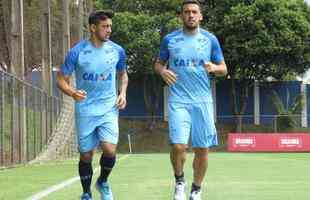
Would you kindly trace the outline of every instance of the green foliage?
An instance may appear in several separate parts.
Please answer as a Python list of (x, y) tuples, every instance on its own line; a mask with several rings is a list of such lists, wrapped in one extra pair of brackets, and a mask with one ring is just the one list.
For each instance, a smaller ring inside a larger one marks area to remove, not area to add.
[(156, 17), (150, 17), (145, 14), (135, 14), (127, 12), (123, 12), (116, 15), (114, 19), (113, 34), (112, 40), (114, 40), (121, 44), (125, 47), (128, 57), (128, 63), (130, 67), (129, 69), (131, 73), (135, 74), (137, 73), (141, 74), (150, 73), (153, 65), (153, 61), (156, 54), (160, 39), (160, 34), (156, 22)]
[[(228, 76), (230, 77), (232, 85), (232, 109), (234, 114), (239, 115), (243, 115), (248, 96), (248, 88), (254, 80), (259, 80), (264, 81), (267, 77), (271, 76), (279, 80), (291, 80), (298, 74), (305, 72), (310, 66), (310, 7), (305, 4), (303, 0), (255, 0), (250, 1), (240, 0), (224, 0), (215, 2), (204, 7), (204, 15), (207, 22), (206, 26), (218, 37), (222, 46), (224, 52), (225, 60), (228, 66)], [(237, 95), (234, 81), (238, 79), (241, 82), (240, 95)], [(240, 96), (239, 100), (236, 96)]]
[(287, 1), (279, 0), (257, 0), (252, 4), (247, 6), (244, 2), (232, 7), (229, 12), (225, 14), (221, 31), (222, 36), (225, 36), (223, 44), (226, 58), (229, 64), (229, 71), (231, 75), (240, 79), (250, 79), (263, 80), (269, 76), (273, 76), (280, 81), (287, 73), (291, 72), (302, 73), (309, 68), (310, 58), (308, 55), (310, 51), (309, 39), (310, 37), (310, 19), (309, 21), (310, 9), (300, 0), (291, 0)]
[(176, 12), (182, 0), (155, 0), (157, 1), (151, 0), (98, 0), (100, 1), (96, 1), (96, 5), (101, 7), (103, 8), (107, 8), (115, 10), (117, 12), (122, 12), (141, 13), (156, 14), (160, 14), (160, 15), (167, 12)]
[(152, 67), (153, 69), (154, 61), (158, 54), (160, 42), (163, 35), (169, 32), (179, 26), (178, 19), (177, 21), (176, 15), (165, 14), (161, 15), (151, 15), (147, 13), (139, 13), (129, 12), (117, 12), (113, 20), (113, 29), (112, 40), (122, 45), (126, 50), (127, 55), (128, 59), (129, 71), (132, 76), (137, 77), (143, 77), (144, 74), (152, 74), (153, 72)]

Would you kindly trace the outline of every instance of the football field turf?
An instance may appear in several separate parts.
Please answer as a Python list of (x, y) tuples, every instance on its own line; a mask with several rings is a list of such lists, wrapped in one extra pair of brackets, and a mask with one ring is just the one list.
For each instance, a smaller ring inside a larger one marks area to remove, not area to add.
[[(203, 200), (309, 200), (310, 196), (310, 154), (284, 153), (281, 154), (253, 153), (246, 154), (242, 153), (210, 153), (209, 159), (210, 163), (207, 177), (203, 189)], [(123, 159), (119, 160), (114, 171), (110, 178), (115, 198), (115, 200), (172, 200), (174, 182), (169, 161), (169, 154), (133, 154), (128, 156), (122, 155), (118, 156)], [(2, 170), (0, 172), (0, 200), (9, 199), (15, 200), (24, 199), (73, 177), (77, 176), (77, 160), (69, 160), (61, 162), (50, 162), (39, 165), (32, 165)], [(78, 200), (81, 192), (80, 182), (78, 181), (41, 199), (56, 200)], [(188, 154), (185, 172), (187, 182), (189, 187), (192, 179), (191, 164), (193, 154)], [(94, 200), (98, 200), (97, 190), (93, 189)], [(97, 172), (92, 180), (96, 180)], [(187, 190), (191, 189), (187, 186)]]

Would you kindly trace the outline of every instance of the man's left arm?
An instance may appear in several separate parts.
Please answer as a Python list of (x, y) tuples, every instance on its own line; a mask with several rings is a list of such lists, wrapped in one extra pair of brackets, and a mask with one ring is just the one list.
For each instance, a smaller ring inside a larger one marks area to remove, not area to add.
[(119, 109), (123, 109), (125, 108), (127, 103), (126, 96), (128, 84), (128, 77), (127, 70), (123, 70), (119, 72), (118, 71), (119, 88), (119, 92), (116, 104)]
[(219, 63), (217, 64), (211, 62), (205, 63), (205, 67), (208, 72), (209, 73), (213, 74), (218, 77), (225, 76), (227, 75), (227, 67), (225, 62), (224, 60)]
[(205, 69), (206, 69), (208, 73), (214, 74), (216, 76), (223, 76), (227, 75), (227, 68), (222, 51), (218, 39), (214, 36), (213, 36), (209, 39), (211, 39), (211, 62), (205, 63)]

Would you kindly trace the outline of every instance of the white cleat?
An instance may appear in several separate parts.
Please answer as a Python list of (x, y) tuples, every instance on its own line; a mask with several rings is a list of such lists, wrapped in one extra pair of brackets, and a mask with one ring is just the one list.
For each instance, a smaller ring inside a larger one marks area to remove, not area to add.
[(190, 194), (190, 200), (201, 200), (201, 190), (199, 191), (195, 191)]
[(176, 183), (174, 196), (174, 200), (186, 200), (186, 196), (185, 191), (186, 184), (183, 182), (178, 182), (180, 183)]

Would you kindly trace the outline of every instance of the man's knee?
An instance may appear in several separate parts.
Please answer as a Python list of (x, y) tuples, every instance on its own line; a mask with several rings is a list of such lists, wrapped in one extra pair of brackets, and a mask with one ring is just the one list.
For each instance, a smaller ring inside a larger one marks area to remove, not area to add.
[(195, 154), (195, 158), (196, 157), (203, 159), (207, 159), (208, 157), (208, 152), (209, 152), (208, 148), (194, 148), (193, 150)]
[(93, 151), (89, 152), (83, 153), (80, 153), (80, 160), (84, 161), (85, 162), (92, 162), (93, 155)]
[(106, 143), (102, 143), (101, 146), (103, 153), (106, 157), (115, 157), (116, 153), (116, 145), (114, 144)]
[(173, 150), (173, 152), (178, 153), (182, 153), (186, 152), (187, 146), (188, 145), (182, 144), (173, 144), (172, 148)]

